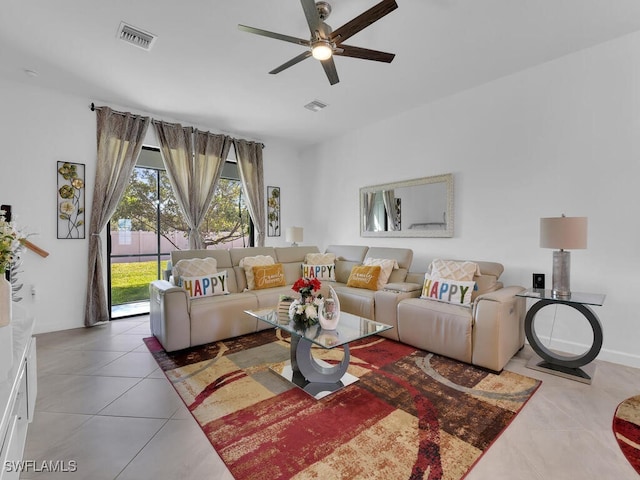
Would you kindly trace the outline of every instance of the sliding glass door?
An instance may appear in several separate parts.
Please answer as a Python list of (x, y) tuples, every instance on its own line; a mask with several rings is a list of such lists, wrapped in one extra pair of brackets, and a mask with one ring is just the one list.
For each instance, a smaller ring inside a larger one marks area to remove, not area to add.
[[(172, 192), (167, 174), (163, 168), (160, 152), (152, 149), (144, 149), (123, 197), (110, 222), (110, 234), (108, 238), (109, 278), (109, 292), (112, 318), (149, 313), (149, 282), (164, 278), (171, 251), (188, 249), (188, 227)], [(248, 213), (244, 202), (236, 164), (228, 161), (224, 169), (211, 206), (201, 228), (206, 248), (226, 248), (251, 246), (251, 226)]]
[(110, 290), (112, 318), (148, 312), (149, 291), (148, 287), (150, 282), (163, 277), (163, 273), (172, 250), (188, 248), (186, 237), (186, 227), (179, 212), (165, 172), (159, 169), (144, 167), (135, 167), (124, 196), (110, 222)]

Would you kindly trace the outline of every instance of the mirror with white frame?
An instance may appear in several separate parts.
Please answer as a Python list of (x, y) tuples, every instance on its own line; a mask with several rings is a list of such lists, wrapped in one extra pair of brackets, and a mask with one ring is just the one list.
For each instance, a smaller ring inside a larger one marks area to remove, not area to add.
[(453, 237), (453, 173), (435, 176), (365, 187), (360, 188), (360, 229), (362, 237)]

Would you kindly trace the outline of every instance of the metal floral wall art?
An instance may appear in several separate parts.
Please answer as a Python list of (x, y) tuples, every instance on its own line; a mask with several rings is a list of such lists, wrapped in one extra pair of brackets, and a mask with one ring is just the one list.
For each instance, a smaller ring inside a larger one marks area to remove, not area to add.
[(58, 162), (57, 165), (57, 216), (58, 220), (57, 227), (57, 235), (59, 239), (85, 239), (85, 164), (65, 162)]
[(267, 191), (267, 204), (268, 210), (267, 214), (268, 218), (268, 228), (267, 232), (268, 236), (272, 237), (281, 235), (280, 222), (280, 187), (268, 186)]

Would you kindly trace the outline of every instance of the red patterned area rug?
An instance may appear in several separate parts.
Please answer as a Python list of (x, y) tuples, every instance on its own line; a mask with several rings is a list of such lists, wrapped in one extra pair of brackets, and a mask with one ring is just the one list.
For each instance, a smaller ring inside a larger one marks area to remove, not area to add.
[[(349, 371), (361, 380), (329, 396), (316, 400), (269, 369), (270, 365), (283, 363), (289, 358), (289, 337), (279, 330), (271, 329), (254, 334), (167, 354), (154, 337), (145, 339), (147, 346), (233, 475), (237, 479), (394, 479), (461, 479), (505, 429), (540, 385), (538, 381), (506, 370), (499, 375), (379, 337), (372, 337), (350, 344), (351, 361)], [(329, 350), (317, 349), (313, 355), (333, 364), (343, 356), (340, 349)]]
[(629, 398), (624, 401), (617, 407), (613, 421), (613, 430), (618, 443), (623, 453), (636, 471), (640, 474), (640, 395)]

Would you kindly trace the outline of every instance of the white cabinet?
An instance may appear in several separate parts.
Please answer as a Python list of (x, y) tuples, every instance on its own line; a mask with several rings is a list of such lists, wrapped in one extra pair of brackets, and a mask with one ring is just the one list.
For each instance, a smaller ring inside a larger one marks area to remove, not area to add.
[(0, 420), (0, 480), (18, 479), (20, 474), (19, 463), (22, 459), (26, 439), (28, 424), (33, 420), (37, 392), (36, 349), (36, 340), (32, 337), (33, 329), (33, 318), (27, 315), (25, 311), (14, 304), (12, 320), (10, 326), (0, 327), (0, 412), (2, 416)]

